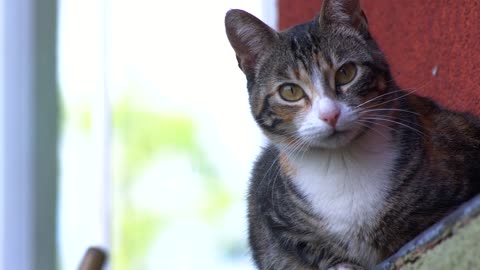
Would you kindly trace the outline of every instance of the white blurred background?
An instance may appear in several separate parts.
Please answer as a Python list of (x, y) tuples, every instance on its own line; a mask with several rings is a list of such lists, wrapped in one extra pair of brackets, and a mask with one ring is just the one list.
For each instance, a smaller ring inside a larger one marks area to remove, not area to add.
[(106, 248), (110, 253), (109, 268), (117, 269), (252, 269), (246, 241), (246, 191), (251, 166), (264, 140), (249, 112), (245, 77), (237, 67), (234, 53), (224, 33), (224, 15), (231, 7), (244, 9), (276, 27), (276, 4), (274, 0), (201, 1), (193, 0), (176, 1), (132, 0), (59, 0), (58, 41), (58, 72), (62, 118), (59, 142), (58, 236), (60, 269), (75, 269), (88, 246), (97, 245)]

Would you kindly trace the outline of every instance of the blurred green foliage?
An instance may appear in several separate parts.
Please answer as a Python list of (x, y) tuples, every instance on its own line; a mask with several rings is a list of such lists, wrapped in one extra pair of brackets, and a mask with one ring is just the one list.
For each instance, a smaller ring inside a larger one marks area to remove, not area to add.
[(143, 258), (145, 253), (146, 254), (155, 234), (162, 230), (166, 223), (166, 220), (153, 213), (146, 212), (139, 209), (135, 209), (130, 205), (123, 205), (122, 211), (119, 225), (120, 226), (119, 231), (121, 233), (117, 247), (113, 254), (113, 261), (114, 269), (146, 269)]
[(199, 174), (206, 193), (204, 201), (197, 205), (199, 211), (193, 211), (199, 214), (200, 218), (208, 222), (214, 222), (232, 202), (232, 196), (219, 180), (215, 168), (209, 161), (196, 139), (196, 128), (192, 119), (186, 116), (168, 113), (163, 113), (148, 111), (136, 106), (132, 99), (127, 98), (114, 106), (113, 114), (113, 133), (119, 147), (118, 151), (122, 153), (115, 182), (118, 193), (114, 199), (115, 221), (118, 232), (114, 238), (113, 268), (121, 270), (134, 269), (144, 269), (142, 262), (155, 238), (169, 222), (172, 222), (172, 217), (162, 215), (158, 213), (150, 213), (135, 207), (131, 200), (131, 192), (139, 175), (153, 159), (157, 155), (162, 154), (169, 155), (173, 154), (187, 156)]
[[(222, 217), (235, 201), (239, 199), (239, 194), (232, 193), (219, 179), (216, 166), (210, 162), (204, 150), (197, 140), (197, 128), (193, 119), (189, 116), (165, 112), (149, 111), (140, 106), (141, 102), (137, 102), (132, 98), (126, 98), (113, 105), (112, 116), (112, 133), (114, 166), (113, 237), (113, 243), (110, 261), (114, 270), (147, 269), (145, 260), (150, 248), (158, 235), (178, 217), (139, 208), (133, 202), (132, 190), (137, 183), (140, 175), (153, 161), (159, 155), (163, 155), (167, 159), (173, 155), (187, 157), (193, 169), (199, 176), (203, 193), (201, 201), (197, 202), (187, 214), (208, 224), (215, 228), (221, 228), (222, 224)], [(88, 136), (92, 131), (92, 111), (89, 105), (70, 107), (63, 105), (62, 110), (62, 124), (64, 128), (72, 128), (77, 132)], [(243, 245), (227, 237), (219, 243), (225, 249), (225, 253), (234, 255), (245, 252)]]
[(201, 155), (201, 151), (195, 140), (195, 129), (193, 121), (185, 116), (163, 114), (147, 111), (137, 107), (129, 99), (125, 99), (114, 107), (113, 116), (113, 121), (114, 135), (118, 137), (124, 149), (125, 166), (125, 171), (124, 180), (133, 180), (128, 174), (137, 174), (155, 154), (161, 151), (165, 151), (172, 150), (178, 152), (182, 152), (197, 156)]

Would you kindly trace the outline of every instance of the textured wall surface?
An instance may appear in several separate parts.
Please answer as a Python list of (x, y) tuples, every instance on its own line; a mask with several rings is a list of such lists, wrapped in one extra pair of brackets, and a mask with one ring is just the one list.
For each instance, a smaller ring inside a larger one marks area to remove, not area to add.
[[(454, 109), (473, 112), (480, 115), (480, 0), (394, 0), (363, 0), (362, 5), (368, 19), (371, 32), (378, 42), (388, 59), (396, 79), (400, 86), (406, 89), (415, 90), (422, 95), (431, 97), (448, 107)], [(321, 8), (321, 0), (278, 0), (279, 10), (279, 28), (284, 29), (298, 23), (310, 20)], [(432, 75), (432, 69), (437, 69), (437, 76)]]
[[(370, 30), (384, 52), (390, 64), (398, 84), (405, 89), (417, 90), (419, 94), (431, 97), (450, 108), (465, 111), (470, 111), (480, 115), (480, 0), (362, 0), (362, 6), (368, 18)], [(480, 248), (479, 236), (480, 230), (480, 196), (442, 221), (408, 244), (389, 260), (380, 265), (377, 269), (480, 269), (480, 260), (478, 256)], [(319, 12), (322, 0), (278, 0), (279, 10), (279, 28), (284, 29), (312, 18)], [(431, 72), (436, 68), (436, 76)]]

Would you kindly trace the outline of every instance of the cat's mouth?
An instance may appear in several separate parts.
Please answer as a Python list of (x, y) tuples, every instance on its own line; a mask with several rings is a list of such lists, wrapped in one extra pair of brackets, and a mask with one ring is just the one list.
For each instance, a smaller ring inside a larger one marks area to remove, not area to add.
[(351, 143), (361, 136), (365, 130), (362, 125), (357, 125), (355, 119), (351, 119), (351, 121), (343, 121), (339, 124), (334, 126), (328, 126), (324, 125), (312, 126), (305, 128), (299, 128), (297, 132), (298, 136), (303, 142), (309, 146), (308, 148), (313, 148), (334, 149), (348, 146)]
[(350, 138), (351, 136), (355, 131), (351, 129), (347, 130), (345, 130), (333, 129), (332, 132), (326, 139), (335, 140), (344, 140)]
[(315, 136), (308, 139), (312, 148), (322, 148), (333, 149), (342, 147), (346, 146), (357, 137), (357, 135), (359, 132), (354, 129), (339, 129), (335, 128), (331, 129), (329, 133)]
[(338, 136), (340, 136), (341, 135), (349, 132), (351, 130), (341, 130), (337, 128), (333, 128), (331, 134), (330, 133), (329, 137)]

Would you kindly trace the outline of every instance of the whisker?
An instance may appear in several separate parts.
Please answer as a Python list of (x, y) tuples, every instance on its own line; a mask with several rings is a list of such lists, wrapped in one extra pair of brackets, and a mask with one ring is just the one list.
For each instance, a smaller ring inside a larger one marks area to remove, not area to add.
[[(286, 145), (282, 151), (287, 157), (287, 158), (291, 159), (294, 152), (296, 152), (299, 150), (304, 153), (305, 153), (303, 149), (304, 145), (306, 145), (305, 141), (298, 137), (297, 136), (291, 144), (290, 142), (287, 146)], [(274, 208), (274, 201), (275, 203), (274, 197), (275, 193), (274, 192), (275, 186), (277, 183), (279, 176), (281, 172), (281, 168), (282, 167), (278, 166), (277, 171), (272, 173), (272, 177), (273, 176), (271, 188), (272, 196), (272, 205)], [(277, 157), (277, 160), (279, 160), (279, 157)]]
[(355, 109), (360, 107), (364, 105), (374, 101), (382, 97), (393, 94), (398, 92), (402, 92), (404, 90), (396, 90), (394, 91), (388, 92), (381, 95), (375, 97), (366, 101), (361, 104), (358, 105), (354, 107)]
[[(282, 153), (288, 156), (288, 152), (289, 152), (288, 148), (293, 146), (301, 142), (301, 139), (297, 137), (293, 136), (292, 136), (287, 139), (293, 139), (293, 141), (284, 146), (280, 147), (279, 152), (280, 152), (270, 167), (268, 171), (269, 172), (274, 165), (274, 164), (278, 163), (279, 160)], [(272, 172), (272, 182), (270, 187), (269, 188), (271, 191), (272, 196), (271, 200), (273, 205), (274, 201), (274, 191), (277, 180), (278, 175), (279, 175), (281, 168), (279, 165), (276, 170), (277, 171)], [(267, 172), (264, 177), (268, 174)]]
[[(356, 121), (358, 122), (355, 122), (355, 123), (368, 129), (375, 132), (383, 137), (388, 140), (388, 138), (383, 134), (379, 131), (368, 125), (364, 123), (360, 122)], [(373, 121), (372, 124), (374, 124)]]
[(422, 135), (424, 136), (428, 136), (426, 134), (419, 130), (410, 126), (397, 121), (387, 119), (376, 117), (367, 117), (363, 119), (372, 120), (376, 120), (389, 122), (398, 124), (410, 129), (417, 132)]
[(304, 144), (304, 148), (303, 146), (301, 150), (302, 154), (302, 155), (300, 159), (302, 160), (305, 154), (310, 147), (310, 143), (306, 142)]
[(420, 114), (415, 112), (403, 109), (387, 108), (381, 108), (379, 109), (370, 109), (362, 111), (361, 112), (361, 113), (365, 113), (377, 111), (398, 111), (412, 114), (416, 115), (420, 115)]
[(422, 85), (415, 87), (407, 87), (402, 89), (406, 91), (412, 90), (416, 90), (414, 91), (426, 88), (427, 86), (433, 83), (433, 80), (427, 80), (429, 81), (425, 81)]
[(393, 99), (383, 102), (379, 103), (380, 104), (375, 104), (368, 107), (362, 109), (368, 109), (377, 107), (381, 105), (389, 103), (400, 99), (408, 96), (416, 92), (418, 90), (414, 90), (410, 92), (408, 92), (405, 94)]
[(357, 119), (357, 122), (361, 122), (369, 124), (376, 125), (387, 128), (393, 131), (397, 130), (395, 129), (394, 128), (387, 125), (381, 124), (383, 123), (378, 123), (378, 121), (372, 121), (363, 119), (359, 119), (358, 121)]
[(404, 123), (414, 125), (418, 127), (423, 128), (423, 126), (415, 122), (410, 121), (402, 118), (393, 116), (385, 115), (378, 115), (374, 114), (372, 115), (368, 115), (368, 117), (376, 117), (388, 119), (394, 120), (398, 120), (404, 122)]

